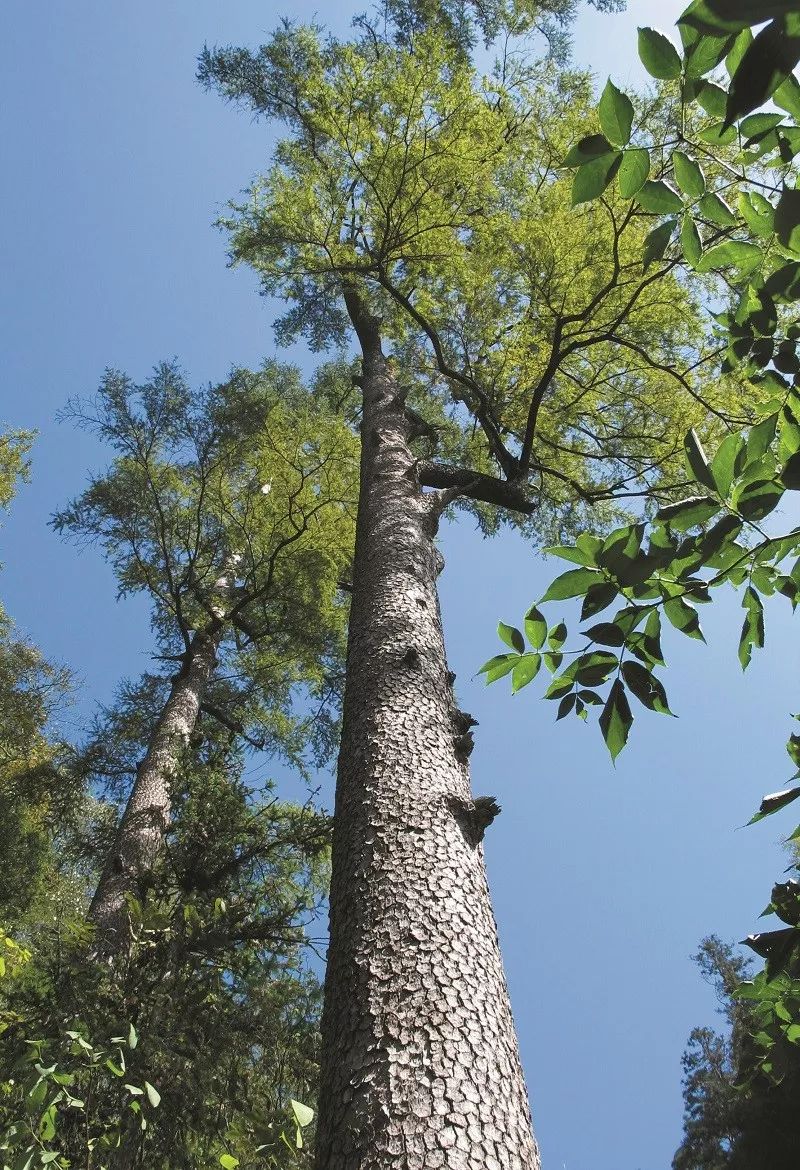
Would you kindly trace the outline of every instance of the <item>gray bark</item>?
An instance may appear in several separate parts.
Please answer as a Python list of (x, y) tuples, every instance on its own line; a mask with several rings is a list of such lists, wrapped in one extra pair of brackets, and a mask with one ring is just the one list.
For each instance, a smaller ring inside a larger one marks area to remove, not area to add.
[(486, 878), (481, 837), (495, 810), (491, 801), (474, 802), (470, 791), (468, 719), (456, 707), (447, 670), (436, 584), (442, 561), (433, 541), (443, 494), (421, 492), (408, 442), (408, 424), (391, 370), (382, 356), (377, 327), (351, 294), (347, 301), (362, 345), (364, 395), (361, 478), (343, 730), (336, 798), (328, 962), (323, 1020), (322, 1074), (317, 1135), (317, 1170), (540, 1170)]
[(220, 631), (198, 631), (193, 636), (182, 671), (173, 681), (170, 693), (153, 732), (144, 758), (138, 768), (132, 789), (89, 909), (88, 918), (96, 927), (96, 943), (99, 953), (111, 957), (125, 952), (130, 944), (130, 926), (126, 894), (140, 899), (142, 882), (153, 868), (161, 852), (171, 815), (171, 785), (180, 757), (195, 726), (205, 690), (215, 668)]

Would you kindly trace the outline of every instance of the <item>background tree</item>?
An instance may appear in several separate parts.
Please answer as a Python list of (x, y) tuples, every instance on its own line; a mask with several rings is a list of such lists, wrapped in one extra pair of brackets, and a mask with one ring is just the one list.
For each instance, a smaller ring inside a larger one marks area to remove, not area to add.
[(491, 798), (472, 799), (468, 775), (472, 720), (454, 702), (443, 643), (435, 583), (443, 562), (434, 542), (440, 514), (456, 501), (478, 513), (487, 531), (510, 519), (535, 536), (581, 523), (584, 507), (611, 516), (627, 496), (672, 493), (686, 478), (678, 457), (687, 419), (743, 414), (734, 379), (720, 383), (706, 400), (697, 392), (698, 372), (709, 351), (692, 299), (672, 276), (673, 262), (643, 274), (640, 254), (650, 220), (611, 199), (572, 218), (569, 187), (558, 171), (573, 131), (588, 116), (588, 80), (532, 66), (508, 51), (492, 79), (477, 76), (459, 46), (420, 19), (394, 37), (366, 25), (363, 38), (347, 44), (326, 40), (315, 29), (282, 29), (256, 53), (232, 49), (203, 53), (199, 74), (204, 83), (289, 127), (271, 170), (229, 220), (233, 256), (259, 271), (266, 291), (284, 296), (290, 307), (277, 326), (281, 341), (303, 332), (314, 348), (344, 342), (352, 328), (362, 354), (361, 481), (343, 730), (335, 818), (329, 963), (326, 979), (318, 1166), (390, 1166), (401, 1153), (410, 1165), (537, 1165), (479, 842), (498, 808)]
[(346, 427), (310, 402), (293, 370), (269, 364), (257, 375), (238, 370), (225, 386), (192, 393), (173, 366), (163, 365), (143, 387), (114, 372), (107, 375), (93, 408), (73, 405), (72, 414), (112, 444), (119, 453), (111, 469), (54, 518), (54, 526), (81, 540), (100, 542), (114, 566), (122, 593), (145, 590), (151, 595), (158, 657), (179, 667), (170, 680), (150, 679), (149, 697), (160, 705), (89, 911), (109, 953), (123, 952), (129, 940), (127, 897), (138, 897), (159, 855), (170, 820), (172, 778), (201, 711), (253, 742), (299, 759), (304, 731), (322, 747), (330, 743), (324, 714), (310, 720), (292, 709), (299, 699), (324, 700), (336, 690), (331, 685), (345, 621), (337, 583), (351, 556), (352, 439)]

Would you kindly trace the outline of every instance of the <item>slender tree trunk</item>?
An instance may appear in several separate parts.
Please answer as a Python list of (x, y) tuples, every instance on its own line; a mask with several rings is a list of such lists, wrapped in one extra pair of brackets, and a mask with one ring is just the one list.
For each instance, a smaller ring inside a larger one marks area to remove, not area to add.
[(130, 930), (125, 895), (140, 897), (142, 881), (152, 869), (162, 849), (171, 814), (171, 781), (177, 767), (180, 754), (187, 744), (196, 722), (205, 690), (215, 668), (220, 632), (198, 631), (193, 637), (183, 669), (173, 682), (169, 696), (154, 729), (144, 758), (140, 765), (111, 850), (106, 862), (90, 906), (88, 917), (97, 930), (99, 952), (108, 957), (126, 952), (130, 942)]
[(362, 345), (364, 394), (361, 479), (342, 742), (336, 800), (330, 916), (331, 924), (323, 1022), (322, 1076), (317, 1137), (317, 1170), (538, 1170), (539, 1163), (487, 886), (481, 840), (491, 803), (472, 801), (467, 758), (472, 743), (464, 715), (456, 709), (447, 670), (436, 584), (443, 560), (434, 545), (436, 496), (423, 495), (416, 480), (402, 400), (381, 349), (377, 326), (351, 294), (347, 301)]

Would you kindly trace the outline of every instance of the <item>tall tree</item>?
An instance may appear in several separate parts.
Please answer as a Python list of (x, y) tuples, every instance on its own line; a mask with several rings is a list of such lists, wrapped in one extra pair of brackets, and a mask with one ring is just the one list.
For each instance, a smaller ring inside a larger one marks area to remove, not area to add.
[(160, 365), (150, 381), (138, 387), (120, 373), (107, 374), (93, 407), (72, 405), (78, 421), (99, 433), (118, 451), (113, 466), (53, 520), (56, 528), (84, 541), (100, 542), (116, 570), (122, 593), (146, 590), (153, 600), (153, 624), (161, 660), (177, 664), (155, 720), (89, 910), (103, 949), (111, 955), (126, 951), (130, 940), (128, 897), (137, 898), (162, 849), (171, 814), (171, 783), (201, 710), (232, 729), (286, 750), (295, 734), (291, 709), (300, 692), (323, 697), (338, 655), (344, 615), (337, 584), (351, 557), (352, 436), (344, 425), (310, 400), (293, 370), (272, 364), (256, 375), (238, 370), (225, 385), (193, 393), (173, 366)]
[(583, 507), (614, 513), (618, 497), (673, 491), (685, 476), (676, 458), (687, 419), (724, 414), (736, 396), (724, 380), (707, 400), (698, 401), (696, 372), (706, 356), (695, 308), (668, 263), (643, 274), (640, 257), (649, 219), (609, 201), (575, 216), (558, 168), (577, 126), (585, 122), (589, 87), (586, 78), (534, 69), (507, 53), (493, 79), (479, 78), (458, 45), (422, 23), (394, 40), (366, 27), (363, 39), (346, 45), (323, 39), (317, 30), (284, 28), (256, 53), (233, 49), (203, 53), (199, 74), (205, 83), (290, 127), (272, 169), (230, 219), (234, 257), (256, 267), (268, 292), (282, 294), (291, 306), (277, 328), (284, 341), (302, 331), (318, 349), (354, 333), (361, 353), (361, 478), (343, 727), (336, 802), (317, 1164), (325, 1170), (389, 1167), (536, 1167), (538, 1161), (487, 888), (481, 839), (498, 808), (492, 798), (471, 795), (468, 764), (474, 720), (456, 706), (444, 650), (436, 581), (444, 563), (434, 541), (441, 514), (455, 501), (476, 511), (488, 531), (507, 519), (535, 535), (580, 522)]

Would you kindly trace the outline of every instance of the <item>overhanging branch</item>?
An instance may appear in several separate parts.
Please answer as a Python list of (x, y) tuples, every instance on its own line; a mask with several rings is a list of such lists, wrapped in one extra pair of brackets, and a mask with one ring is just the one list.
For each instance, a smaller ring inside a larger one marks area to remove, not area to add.
[(537, 502), (529, 497), (522, 483), (504, 481), (472, 470), (439, 463), (420, 461), (416, 466), (419, 481), (422, 486), (439, 489), (457, 489), (462, 496), (478, 501), (488, 503), (527, 515), (533, 514), (537, 507)]

